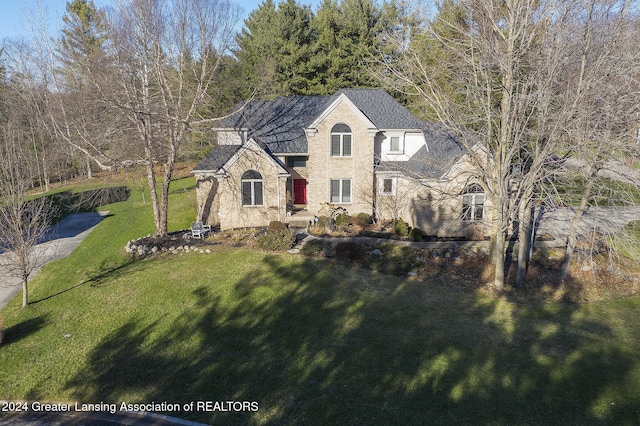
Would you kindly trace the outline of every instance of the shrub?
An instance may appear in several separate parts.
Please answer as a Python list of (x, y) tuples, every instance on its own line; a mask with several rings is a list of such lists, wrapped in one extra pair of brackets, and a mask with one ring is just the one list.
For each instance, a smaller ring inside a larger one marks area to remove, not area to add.
[(284, 231), (288, 228), (286, 226), (283, 222), (277, 221), (271, 221), (269, 224), (268, 228), (268, 232), (277, 232)]
[(314, 239), (306, 242), (305, 243), (300, 252), (302, 255), (312, 257), (318, 257), (322, 255), (323, 246), (324, 244), (322, 240), (318, 239)]
[(341, 213), (336, 216), (336, 221), (335, 219), (336, 226), (342, 227), (347, 226), (349, 225), (350, 219), (349, 215), (346, 213)]
[(389, 243), (378, 244), (378, 249), (382, 252), (382, 256), (369, 256), (364, 259), (364, 266), (372, 270), (385, 274), (401, 276), (405, 276), (414, 266), (414, 261), (415, 257), (414, 250), (408, 247), (404, 247)]
[(319, 236), (326, 235), (326, 227), (315, 226), (311, 226), (309, 229), (308, 233), (312, 235)]
[(355, 220), (356, 225), (363, 227), (372, 223), (373, 223), (372, 216), (366, 213), (360, 213), (356, 215)]
[(329, 217), (325, 216), (320, 216), (318, 219), (317, 226), (320, 227), (324, 228), (331, 225), (331, 220)]
[(259, 236), (256, 240), (256, 244), (260, 249), (272, 251), (281, 251), (290, 249), (293, 245), (296, 239), (295, 232), (287, 229), (280, 231), (268, 232), (265, 234)]
[(409, 232), (408, 237), (413, 241), (422, 241), (423, 237), (424, 237), (424, 233), (421, 229), (417, 228), (412, 228)]
[(3, 322), (2, 318), (0, 318), (0, 345), (2, 344), (3, 338), (4, 333)]
[(394, 226), (394, 230), (395, 234), (403, 237), (408, 235), (408, 226), (401, 217), (395, 221)]

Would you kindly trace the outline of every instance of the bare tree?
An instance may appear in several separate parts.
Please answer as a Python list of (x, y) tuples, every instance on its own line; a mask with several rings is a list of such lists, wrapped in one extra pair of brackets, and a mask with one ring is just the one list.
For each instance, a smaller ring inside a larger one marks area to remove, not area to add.
[(6, 251), (0, 258), (0, 265), (3, 269), (3, 273), (20, 279), (22, 286), (22, 308), (28, 304), (28, 283), (30, 274), (42, 265), (44, 259), (42, 247), (37, 245), (44, 236), (48, 225), (48, 208), (45, 197), (28, 201), (27, 192), (33, 188), (33, 177), (29, 173), (28, 163), (29, 159), (20, 145), (16, 134), (10, 121), (3, 126), (0, 142), (0, 251)]
[[(44, 30), (36, 47), (34, 64), (48, 89), (46, 101), (49, 121), (53, 133), (58, 138), (90, 158), (102, 169), (109, 170), (140, 164), (145, 166), (154, 214), (156, 236), (167, 234), (169, 186), (181, 146), (190, 133), (205, 125), (211, 126), (213, 113), (205, 106), (220, 65), (233, 40), (235, 26), (240, 17), (239, 8), (226, 0), (131, 0), (117, 3), (117, 8), (95, 14), (100, 46), (96, 51), (91, 44), (91, 55), (76, 54), (60, 59), (60, 52), (64, 45), (56, 46)], [(74, 1), (80, 5), (88, 2)]]
[[(589, 51), (590, 56), (587, 62), (576, 67), (574, 49), (581, 44), (575, 33), (605, 17), (620, 22), (626, 19), (631, 0), (544, 0), (540, 1), (510, 0), (498, 1), (452, 0), (441, 3), (449, 9), (410, 31), (411, 39), (389, 36), (388, 43), (395, 43), (395, 54), (384, 58), (381, 76), (395, 90), (417, 97), (424, 107), (424, 115), (444, 123), (458, 138), (467, 150), (468, 160), (492, 205), (492, 238), (494, 242), (495, 288), (503, 288), (505, 279), (506, 237), (517, 221), (521, 242), (518, 283), (522, 284), (526, 271), (528, 238), (531, 234), (531, 208), (539, 187), (555, 166), (549, 159), (550, 155), (562, 149), (568, 138), (568, 130), (584, 99), (584, 89), (597, 83), (593, 69), (607, 63), (600, 51)], [(592, 7), (609, 9), (610, 15), (594, 16), (588, 12)]]
[[(224, 54), (231, 42), (235, 24), (239, 17), (238, 8), (223, 0), (135, 0), (122, 5), (116, 13), (109, 17), (108, 32), (112, 50), (114, 76), (94, 73), (96, 86), (105, 101), (127, 119), (134, 129), (138, 144), (144, 151), (144, 160), (154, 213), (156, 236), (166, 235), (169, 187), (179, 149), (191, 127), (205, 121), (199, 113)], [(161, 180), (156, 175), (156, 165), (162, 165)]]
[[(582, 27), (581, 36), (573, 47), (575, 72), (584, 83), (576, 88), (581, 94), (572, 119), (566, 127), (569, 149), (577, 160), (574, 164), (579, 167), (570, 170), (568, 182), (575, 178), (585, 183), (573, 197), (579, 200), (568, 234), (564, 259), (561, 269), (561, 279), (565, 280), (569, 274), (569, 268), (575, 249), (580, 222), (590, 202), (590, 198), (601, 189), (602, 181), (597, 178), (618, 159), (632, 156), (637, 144), (637, 117), (640, 107), (637, 101), (640, 90), (638, 80), (640, 73), (640, 53), (637, 48), (640, 38), (637, 10), (631, 9), (632, 2), (614, 2), (602, 3), (591, 0), (587, 7), (588, 19)], [(633, 196), (626, 191), (617, 191), (615, 203), (620, 204), (631, 203)]]

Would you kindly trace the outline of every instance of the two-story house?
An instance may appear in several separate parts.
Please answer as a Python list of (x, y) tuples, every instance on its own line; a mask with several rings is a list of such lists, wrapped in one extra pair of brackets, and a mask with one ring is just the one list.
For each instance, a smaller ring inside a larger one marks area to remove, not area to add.
[(193, 171), (197, 179), (197, 199), (199, 220), (222, 229), (268, 225), (270, 221), (288, 221), (294, 214), (322, 215), (328, 206), (345, 208), (350, 214), (367, 213), (379, 219), (393, 219), (401, 217), (411, 225), (434, 235), (460, 234), (468, 225), (485, 222), (487, 214), (481, 189), (473, 181), (462, 145), (438, 125), (421, 121), (384, 91), (377, 89), (344, 89), (329, 97), (313, 96), (282, 97), (272, 101), (255, 100), (242, 105), (217, 128), (218, 145)]

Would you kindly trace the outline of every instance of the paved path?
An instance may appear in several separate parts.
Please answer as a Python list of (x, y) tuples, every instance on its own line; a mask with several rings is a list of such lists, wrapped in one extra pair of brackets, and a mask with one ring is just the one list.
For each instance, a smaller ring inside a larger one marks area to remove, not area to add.
[[(103, 218), (108, 212), (93, 212), (91, 213), (84, 213), (72, 214), (68, 216), (56, 225), (50, 228), (45, 237), (42, 243), (37, 245), (35, 254), (41, 266), (53, 260), (63, 258), (71, 254), (75, 249)], [(0, 252), (0, 309), (4, 307), (15, 295), (21, 291), (21, 279), (9, 275), (7, 266), (3, 264), (3, 259), (6, 259), (9, 254)], [(39, 269), (39, 267), (31, 273), (31, 278), (36, 274)]]
[[(591, 232), (596, 231), (606, 235), (610, 235), (622, 229), (625, 225), (634, 220), (640, 220), (640, 207), (636, 206), (626, 206), (622, 207), (592, 207), (588, 208), (581, 220), (579, 228), (579, 234), (588, 236)], [(553, 210), (544, 211), (539, 222), (538, 235), (549, 234), (562, 241), (566, 240), (570, 226), (571, 221), (575, 214), (575, 208), (558, 208)]]
[[(619, 160), (610, 160), (605, 163), (603, 168), (599, 170), (598, 175), (607, 178), (635, 185), (640, 187), (640, 169), (628, 166), (624, 164)], [(570, 157), (565, 160), (564, 164), (568, 169), (586, 171), (589, 164), (587, 161)]]

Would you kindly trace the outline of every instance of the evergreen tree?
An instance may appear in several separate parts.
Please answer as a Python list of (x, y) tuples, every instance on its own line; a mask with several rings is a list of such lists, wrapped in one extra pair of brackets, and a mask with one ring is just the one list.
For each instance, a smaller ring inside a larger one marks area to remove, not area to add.
[(280, 49), (280, 39), (278, 35), (276, 6), (273, 0), (265, 0), (258, 8), (251, 12), (244, 22), (244, 27), (236, 39), (237, 49), (235, 53), (247, 84), (245, 96), (250, 95), (254, 88), (261, 88), (264, 94), (279, 94), (275, 86), (276, 78), (277, 53)]
[[(461, 60), (459, 56), (455, 54), (451, 48), (451, 40), (462, 41), (461, 29), (468, 29), (469, 21), (468, 12), (454, 0), (443, 0), (439, 4), (437, 11), (431, 22), (432, 33), (427, 33), (423, 31), (409, 31), (411, 51), (419, 55), (421, 63), (428, 67), (434, 79), (452, 101), (462, 105), (471, 100), (465, 99), (464, 90), (460, 90), (456, 82), (460, 80), (459, 74), (467, 71), (468, 63)], [(419, 116), (428, 120), (437, 121), (438, 119), (433, 110), (419, 97), (411, 97), (408, 107)], [(473, 123), (466, 124), (473, 127)]]
[(236, 54), (248, 84), (248, 91), (258, 88), (263, 96), (276, 96), (284, 94), (294, 94), (307, 93), (309, 85), (308, 81), (312, 73), (309, 63), (312, 52), (311, 47), (314, 37), (310, 23), (312, 14), (309, 6), (301, 6), (294, 0), (285, 0), (276, 7), (273, 0), (266, 0), (245, 19), (245, 26), (236, 39), (238, 47)]
[(92, 178), (91, 157), (90, 152), (96, 147), (100, 150), (101, 141), (86, 137), (89, 129), (102, 122), (101, 118), (104, 114), (104, 109), (95, 102), (95, 93), (90, 81), (89, 70), (99, 67), (107, 67), (106, 57), (104, 47), (107, 40), (105, 33), (105, 18), (104, 11), (96, 7), (92, 0), (73, 0), (66, 3), (66, 13), (62, 18), (64, 24), (61, 33), (57, 50), (59, 60), (61, 64), (59, 71), (63, 83), (67, 89), (68, 98), (65, 102), (66, 113), (75, 114), (80, 117), (85, 117), (81, 130), (69, 133), (68, 138), (85, 159), (87, 177)]
[(314, 69), (310, 66), (313, 44), (315, 37), (311, 24), (312, 13), (309, 6), (301, 6), (294, 0), (286, 0), (278, 5), (278, 23), (281, 42), (278, 58), (278, 82), (284, 94), (311, 94), (312, 81), (316, 74)]
[(302, 6), (294, 0), (284, 0), (276, 6), (273, 0), (266, 0), (245, 19), (245, 27), (237, 38), (238, 49), (236, 53), (250, 89), (262, 87), (262, 94), (274, 96), (286, 94), (327, 95), (345, 87), (371, 87), (377, 85), (369, 72), (369, 55), (380, 53), (382, 34), (392, 30), (402, 16), (402, 9), (394, 0), (379, 7), (371, 0), (323, 0), (314, 16), (309, 6)]
[(386, 33), (393, 31), (395, 26), (403, 21), (402, 7), (393, 1), (378, 7), (373, 0), (343, 0), (339, 2), (332, 0), (324, 0), (319, 7), (314, 24), (317, 35), (315, 50), (315, 57), (318, 76), (325, 93), (333, 93), (340, 88), (349, 87), (372, 87), (377, 85), (370, 71), (372, 55), (384, 54), (383, 38)]
[(66, 68), (71, 72), (82, 75), (90, 62), (94, 62), (104, 58), (104, 47), (106, 40), (104, 29), (104, 11), (97, 8), (92, 0), (73, 0), (66, 3), (66, 13), (62, 18), (64, 25), (61, 31), (61, 36), (58, 50), (59, 58)]

